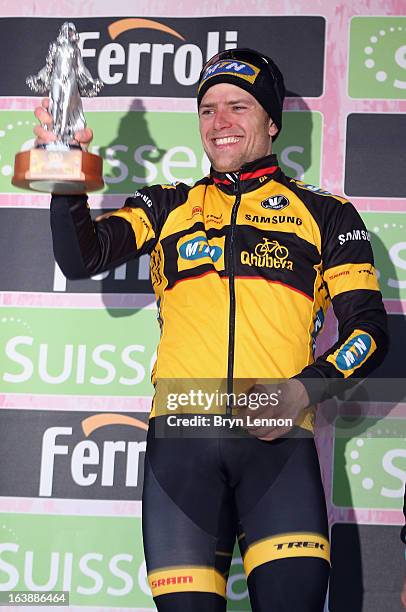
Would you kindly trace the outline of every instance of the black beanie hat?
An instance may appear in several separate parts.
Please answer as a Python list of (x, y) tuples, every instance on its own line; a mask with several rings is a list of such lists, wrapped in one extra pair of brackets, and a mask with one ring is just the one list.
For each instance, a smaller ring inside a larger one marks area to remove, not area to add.
[(278, 128), (278, 132), (273, 140), (279, 135), (282, 127), (282, 111), (285, 94), (285, 88), (282, 74), (274, 62), (268, 57), (248, 48), (238, 48), (221, 52), (212, 58), (204, 67), (200, 75), (197, 99), (198, 108), (205, 93), (211, 86), (224, 82), (232, 84), (242, 88), (254, 96), (272, 119)]

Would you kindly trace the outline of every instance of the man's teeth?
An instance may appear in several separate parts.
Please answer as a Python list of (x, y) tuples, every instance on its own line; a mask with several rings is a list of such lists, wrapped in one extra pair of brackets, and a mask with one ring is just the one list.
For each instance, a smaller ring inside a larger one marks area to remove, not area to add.
[(225, 137), (223, 138), (216, 138), (215, 141), (216, 145), (222, 145), (235, 143), (239, 142), (239, 138), (237, 137)]

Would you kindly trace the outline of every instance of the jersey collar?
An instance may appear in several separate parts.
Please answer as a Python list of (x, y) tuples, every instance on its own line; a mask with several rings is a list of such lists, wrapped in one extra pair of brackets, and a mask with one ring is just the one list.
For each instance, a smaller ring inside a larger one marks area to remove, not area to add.
[(211, 168), (210, 175), (215, 185), (222, 191), (228, 194), (233, 194), (236, 190), (236, 186), (239, 182), (240, 187), (239, 191), (242, 193), (252, 191), (260, 187), (273, 178), (273, 175), (279, 170), (277, 158), (276, 154), (274, 154), (261, 158), (243, 165), (238, 172), (221, 173)]

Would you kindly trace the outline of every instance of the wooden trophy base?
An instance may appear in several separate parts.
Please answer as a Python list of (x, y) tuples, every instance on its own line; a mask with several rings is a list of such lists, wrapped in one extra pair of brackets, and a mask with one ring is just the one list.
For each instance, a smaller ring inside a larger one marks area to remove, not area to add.
[(74, 148), (67, 150), (49, 150), (41, 148), (36, 148), (28, 151), (18, 153), (15, 158), (14, 173), (12, 184), (20, 188), (49, 193), (62, 194), (70, 194), (85, 193), (101, 189), (104, 185), (102, 174), (102, 160), (100, 156), (89, 153), (78, 148)]

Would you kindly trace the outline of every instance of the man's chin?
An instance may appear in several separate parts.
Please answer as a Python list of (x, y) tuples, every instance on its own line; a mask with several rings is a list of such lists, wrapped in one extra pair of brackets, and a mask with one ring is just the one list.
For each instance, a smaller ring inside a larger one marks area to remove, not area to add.
[(240, 167), (228, 167), (220, 168), (213, 166), (214, 170), (215, 170), (220, 173), (232, 173), (239, 172)]
[(233, 172), (238, 172), (242, 164), (238, 162), (232, 161), (228, 162), (222, 161), (211, 160), (211, 164), (214, 169), (218, 172), (222, 173)]

